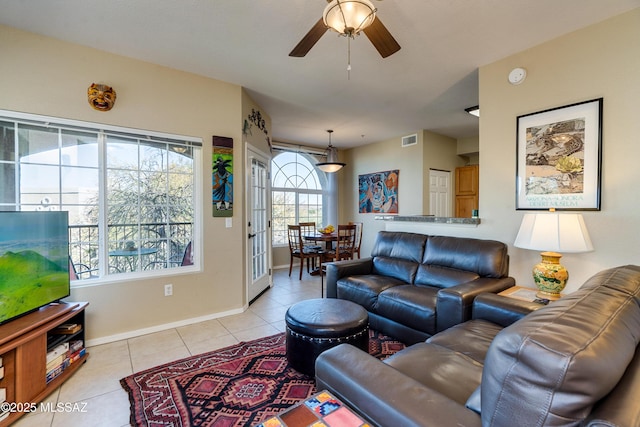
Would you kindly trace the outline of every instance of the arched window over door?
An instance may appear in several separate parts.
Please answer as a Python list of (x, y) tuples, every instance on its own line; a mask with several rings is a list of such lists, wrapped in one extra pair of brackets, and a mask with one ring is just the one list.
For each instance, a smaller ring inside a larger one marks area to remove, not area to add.
[(323, 189), (326, 185), (324, 174), (319, 174), (314, 165), (315, 161), (310, 155), (296, 152), (283, 152), (272, 158), (272, 233), (274, 246), (287, 244), (287, 225), (313, 221), (317, 226), (321, 226), (323, 222)]

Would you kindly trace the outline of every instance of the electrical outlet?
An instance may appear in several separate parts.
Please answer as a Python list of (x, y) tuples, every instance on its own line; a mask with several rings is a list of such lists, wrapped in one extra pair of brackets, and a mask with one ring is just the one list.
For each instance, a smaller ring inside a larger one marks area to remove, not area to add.
[(173, 294), (173, 288), (172, 284), (166, 284), (164, 287), (164, 296), (172, 296)]

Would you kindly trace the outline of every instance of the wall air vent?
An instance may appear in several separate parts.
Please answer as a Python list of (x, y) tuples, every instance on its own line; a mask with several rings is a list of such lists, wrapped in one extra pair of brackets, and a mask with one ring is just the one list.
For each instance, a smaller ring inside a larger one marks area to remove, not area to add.
[(401, 145), (404, 149), (404, 147), (412, 146), (417, 144), (417, 134), (412, 134), (414, 135), (410, 135), (402, 137)]

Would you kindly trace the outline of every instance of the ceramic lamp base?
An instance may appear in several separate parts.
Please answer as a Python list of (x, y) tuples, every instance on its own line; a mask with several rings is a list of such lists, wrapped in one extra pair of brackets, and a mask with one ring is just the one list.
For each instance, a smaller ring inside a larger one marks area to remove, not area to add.
[(559, 293), (555, 294), (539, 291), (536, 293), (536, 297), (540, 299), (546, 299), (544, 300), (554, 301), (559, 300), (562, 296), (563, 295)]
[(555, 252), (541, 252), (542, 261), (534, 266), (533, 271), (533, 275), (534, 281), (539, 291), (537, 297), (552, 300), (559, 299), (568, 279), (568, 272), (565, 267), (561, 265), (559, 261), (562, 255)]

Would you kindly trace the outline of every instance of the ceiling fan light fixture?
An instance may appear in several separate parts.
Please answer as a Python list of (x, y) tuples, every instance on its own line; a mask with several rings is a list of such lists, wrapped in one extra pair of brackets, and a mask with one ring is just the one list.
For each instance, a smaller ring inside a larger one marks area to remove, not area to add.
[(344, 167), (347, 163), (338, 162), (338, 156), (337, 149), (331, 145), (331, 135), (334, 130), (326, 130), (329, 134), (329, 145), (325, 151), (327, 158), (327, 162), (320, 162), (315, 165), (322, 171), (328, 173), (333, 173), (338, 171)]
[(327, 5), (323, 13), (323, 21), (326, 26), (341, 35), (352, 37), (358, 34), (373, 23), (377, 10), (369, 0), (334, 0)]

